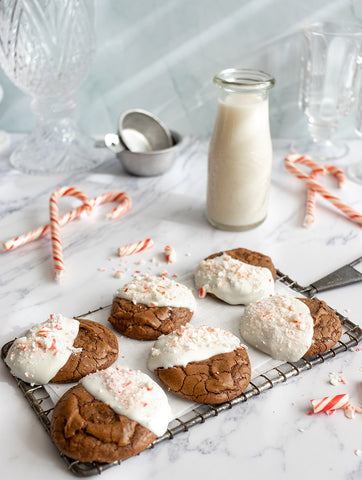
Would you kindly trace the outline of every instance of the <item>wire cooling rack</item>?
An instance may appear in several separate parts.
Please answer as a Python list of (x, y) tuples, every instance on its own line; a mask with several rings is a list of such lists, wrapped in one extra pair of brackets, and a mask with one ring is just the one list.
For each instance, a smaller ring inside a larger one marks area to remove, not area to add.
[[(158, 444), (166, 440), (170, 440), (180, 433), (188, 431), (190, 428), (203, 423), (208, 419), (232, 408), (236, 405), (262, 393), (281, 383), (285, 382), (290, 378), (309, 370), (318, 365), (358, 344), (362, 337), (362, 329), (347, 318), (333, 309), (339, 318), (343, 328), (343, 334), (338, 343), (331, 349), (322, 354), (316, 355), (307, 359), (303, 358), (296, 362), (287, 362), (260, 375), (253, 380), (242, 394), (230, 401), (217, 405), (202, 405), (198, 406), (185, 415), (172, 421), (164, 435), (156, 439), (148, 448), (153, 448)], [(50, 435), (50, 420), (54, 405), (49, 395), (43, 386), (32, 386), (14, 377), (15, 381), (46, 431)], [(81, 477), (96, 475), (105, 470), (120, 464), (122, 462), (115, 462), (110, 464), (92, 463), (83, 463), (72, 459), (59, 452), (67, 466), (68, 470), (74, 474)], [(300, 294), (313, 298), (316, 291), (314, 286), (303, 287), (289, 277), (278, 270), (278, 281)], [(9, 342), (2, 347), (2, 359), (4, 360), (12, 342)], [(108, 307), (100, 307), (100, 308), (76, 317), (84, 317)]]

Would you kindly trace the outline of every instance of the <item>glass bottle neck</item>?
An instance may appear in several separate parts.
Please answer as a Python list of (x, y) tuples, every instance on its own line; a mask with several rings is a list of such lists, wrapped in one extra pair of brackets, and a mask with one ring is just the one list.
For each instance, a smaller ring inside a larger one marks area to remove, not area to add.
[(237, 102), (252, 103), (260, 102), (268, 99), (269, 90), (274, 86), (275, 82), (274, 78), (269, 74), (258, 70), (229, 68), (222, 71), (214, 77), (214, 83), (218, 86), (219, 92), (219, 100), (227, 101), (232, 98), (237, 100)]
[(241, 89), (221, 88), (223, 87), (219, 86), (218, 90), (218, 96), (219, 100), (227, 103), (231, 102), (236, 103), (251, 103), (249, 104), (258, 103), (269, 99), (269, 89), (256, 90), (250, 89), (245, 90)]

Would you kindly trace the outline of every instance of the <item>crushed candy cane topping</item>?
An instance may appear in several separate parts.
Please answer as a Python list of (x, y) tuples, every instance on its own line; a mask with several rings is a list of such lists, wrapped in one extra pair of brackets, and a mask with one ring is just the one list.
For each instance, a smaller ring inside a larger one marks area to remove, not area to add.
[(140, 303), (149, 306), (154, 306), (161, 307), (163, 306), (188, 308), (190, 311), (194, 311), (196, 307), (196, 301), (190, 289), (180, 283), (165, 277), (166, 276), (159, 277), (148, 275), (138, 276), (115, 292), (114, 297), (127, 299), (136, 304)]
[(355, 407), (350, 404), (346, 406), (344, 410), (345, 416), (350, 419), (354, 419), (356, 414), (356, 410)]
[(239, 348), (245, 348), (240, 342), (239, 338), (228, 332), (218, 327), (203, 326), (199, 327), (188, 326), (182, 326), (173, 332), (167, 335), (161, 335), (156, 341), (152, 349), (148, 364), (149, 370), (154, 370), (158, 368), (169, 368), (175, 366), (186, 366), (188, 362), (205, 360), (219, 354), (230, 352)]
[(343, 376), (341, 375), (341, 371), (339, 374), (333, 373), (335, 372), (330, 372), (329, 375), (329, 383), (334, 386), (338, 385), (338, 383), (341, 383), (346, 384), (347, 382)]
[(166, 260), (169, 263), (175, 263), (177, 259), (176, 250), (175, 252), (174, 248), (169, 245), (166, 245), (164, 249)]
[(196, 288), (199, 290), (200, 298), (204, 297), (207, 293), (212, 293), (220, 299), (230, 304), (248, 304), (260, 299), (274, 294), (274, 280), (271, 271), (267, 268), (258, 266), (250, 265), (234, 258), (224, 252), (222, 255), (210, 259), (202, 260), (199, 264), (195, 272), (195, 278)]
[(60, 314), (51, 314), (49, 319), (42, 323), (34, 325), (25, 335), (15, 340), (6, 357), (6, 362), (10, 368), (13, 375), (29, 383), (40, 385), (48, 383), (66, 363), (72, 353), (79, 353), (79, 349), (73, 347), (74, 341), (78, 334), (79, 328), (79, 321), (65, 317)]
[(123, 415), (147, 428), (158, 436), (162, 435), (167, 429), (169, 417), (169, 409), (167, 397), (162, 388), (147, 375), (139, 370), (134, 370), (127, 367), (117, 366), (113, 366), (103, 370), (99, 371), (86, 376), (80, 382), (86, 390), (98, 400), (107, 403), (118, 415)]
[(274, 296), (260, 300), (247, 306), (242, 317), (240, 327), (240, 332), (245, 341), (276, 359), (287, 361), (297, 361), (306, 353), (312, 343), (313, 333), (313, 319), (307, 306), (301, 301), (295, 298), (282, 295), (274, 295)]

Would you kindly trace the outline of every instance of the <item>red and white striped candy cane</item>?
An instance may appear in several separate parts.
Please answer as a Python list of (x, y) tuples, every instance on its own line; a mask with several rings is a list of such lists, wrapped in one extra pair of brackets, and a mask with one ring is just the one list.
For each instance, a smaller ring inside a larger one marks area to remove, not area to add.
[[(305, 210), (305, 215), (303, 223), (304, 227), (308, 227), (314, 223), (315, 217), (316, 203), (315, 192), (311, 188), (307, 188), (307, 196)], [(325, 175), (326, 171), (323, 165), (315, 168), (311, 171), (310, 178), (315, 179), (318, 173)]]
[(339, 409), (346, 408), (350, 406), (349, 399), (349, 394), (341, 394), (331, 397), (323, 397), (325, 398), (311, 400), (312, 407), (313, 409), (313, 413), (327, 412), (327, 411)]
[[(92, 206), (96, 206), (110, 202), (119, 202), (119, 205), (110, 212), (106, 217), (112, 220), (118, 218), (129, 210), (131, 206), (131, 198), (124, 192), (111, 191), (94, 198), (91, 201)], [(7, 251), (13, 250), (17, 248), (41, 237), (50, 231), (50, 223), (49, 223), (31, 231), (6, 241), (2, 245), (4, 250)], [(83, 205), (71, 211), (59, 218), (59, 225), (62, 226), (80, 216), (85, 210), (85, 206)]]
[(326, 172), (330, 173), (336, 177), (338, 184), (338, 188), (342, 188), (344, 186), (346, 181), (346, 177), (343, 171), (336, 166), (327, 164), (324, 164), (323, 167), (328, 171)]
[(119, 256), (126, 256), (134, 254), (150, 248), (154, 246), (154, 242), (151, 238), (147, 238), (147, 239), (140, 241), (136, 243), (128, 244), (124, 246), (117, 249)]
[(105, 203), (114, 202), (119, 202), (119, 205), (113, 209), (110, 213), (107, 214), (107, 218), (111, 220), (118, 218), (127, 212), (130, 208), (132, 203), (130, 197), (124, 192), (111, 191), (94, 198), (91, 202), (93, 206), (97, 206)]
[(296, 155), (298, 154), (289, 154), (285, 159), (285, 166), (289, 172), (305, 182), (309, 188), (318, 193), (346, 215), (346, 216), (359, 225), (362, 226), (362, 215), (351, 207), (342, 202), (339, 198), (334, 196), (326, 189), (315, 180), (299, 169), (295, 165), (295, 163), (300, 163), (309, 166), (313, 161), (307, 157)]
[[(346, 179), (344, 172), (342, 170), (335, 166), (327, 164), (321, 165), (314, 163), (314, 166), (310, 174), (310, 178), (315, 179), (318, 173), (324, 175), (327, 173), (331, 173), (336, 177), (338, 184), (338, 188), (342, 188), (345, 183)], [(305, 215), (303, 223), (304, 227), (308, 227), (314, 223), (315, 218), (316, 200), (315, 195), (315, 191), (311, 188), (307, 188), (307, 198), (306, 202)], [(312, 164), (308, 162), (308, 166), (312, 167)]]
[(65, 272), (62, 245), (60, 235), (60, 228), (58, 204), (59, 198), (66, 196), (73, 196), (78, 198), (83, 202), (83, 206), (89, 214), (92, 210), (92, 204), (88, 197), (80, 190), (73, 187), (62, 187), (54, 191), (50, 198), (49, 209), (50, 207), (50, 225), (52, 245), (52, 250), (54, 271), (56, 280), (60, 281)]

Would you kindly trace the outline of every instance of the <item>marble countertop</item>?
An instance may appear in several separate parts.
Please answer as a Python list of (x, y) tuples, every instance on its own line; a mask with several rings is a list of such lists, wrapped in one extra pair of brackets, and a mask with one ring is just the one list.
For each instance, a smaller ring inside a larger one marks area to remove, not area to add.
[[(160, 273), (163, 268), (179, 276), (192, 272), (199, 261), (213, 252), (242, 246), (271, 255), (276, 267), (304, 286), (362, 255), (362, 229), (319, 197), (316, 223), (308, 229), (302, 226), (304, 203), (304, 186), (283, 169), (283, 158), (288, 152), (288, 141), (274, 141), (274, 161), (269, 213), (265, 222), (254, 230), (239, 233), (219, 231), (208, 224), (204, 214), (208, 139), (186, 137), (175, 165), (162, 177), (140, 178), (128, 176), (111, 153), (102, 165), (88, 173), (51, 176), (27, 176), (11, 168), (6, 154), (0, 157), (0, 203), (1, 241), (5, 240), (48, 222), (48, 198), (57, 187), (68, 185), (76, 186), (92, 197), (111, 190), (126, 191), (132, 199), (133, 207), (124, 217), (114, 221), (104, 219), (110, 206), (100, 206), (92, 216), (74, 221), (61, 229), (67, 275), (62, 285), (54, 282), (49, 236), (10, 252), (1, 252), (0, 310), (2, 314), (1, 346), (34, 323), (45, 319), (53, 311), (72, 316), (109, 304), (114, 290), (137, 269)], [(214, 479), (228, 475), (254, 479), (262, 478), (295, 479), (362, 479), (361, 435), (362, 413), (349, 420), (341, 410), (332, 415), (310, 415), (310, 399), (348, 392), (354, 405), (362, 405), (362, 352), (352, 349), (211, 419), (101, 474), (103, 479), (194, 478), (200, 475)], [(0, 362), (2, 410), (0, 415), (2, 430), (0, 454), (3, 478), (63, 479), (71, 476), (50, 440), (17, 388), (6, 367)], [(356, 284), (317, 295), (362, 327), (360, 303), (362, 284)], [(152, 251), (120, 261), (116, 254), (117, 247), (143, 239), (150, 237), (156, 242)], [(326, 178), (325, 185), (362, 213), (362, 186), (349, 181), (343, 191), (336, 190), (332, 180)], [(338, 163), (342, 168), (361, 159), (360, 151), (361, 141), (350, 141), (350, 155)], [(163, 247), (168, 243), (177, 251), (178, 261), (168, 266), (163, 260)], [(59, 208), (65, 212), (80, 203), (75, 198), (63, 198)], [(329, 383), (331, 371), (346, 381), (335, 386)], [(123, 280), (115, 278), (114, 272), (121, 267), (125, 272)]]

